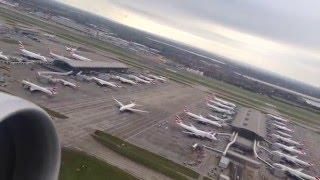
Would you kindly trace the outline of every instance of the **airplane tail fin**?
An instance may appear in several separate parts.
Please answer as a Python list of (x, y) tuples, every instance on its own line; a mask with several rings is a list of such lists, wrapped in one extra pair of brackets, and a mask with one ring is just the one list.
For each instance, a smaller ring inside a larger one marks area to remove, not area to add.
[(187, 106), (184, 106), (184, 111), (185, 113), (189, 112), (189, 110)]
[(176, 116), (176, 123), (178, 124), (182, 123), (182, 119), (177, 115)]
[(23, 43), (20, 41), (19, 42), (19, 47), (20, 49), (24, 49)]
[(53, 94), (57, 94), (57, 88), (55, 87), (51, 88), (50, 90)]

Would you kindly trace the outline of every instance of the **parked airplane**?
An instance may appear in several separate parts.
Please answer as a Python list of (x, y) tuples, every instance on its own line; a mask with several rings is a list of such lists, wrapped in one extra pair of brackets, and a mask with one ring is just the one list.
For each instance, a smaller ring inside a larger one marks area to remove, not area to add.
[(166, 82), (167, 80), (165, 77), (153, 75), (152, 74), (148, 74), (148, 77), (152, 78), (156, 80), (158, 80), (162, 82)]
[(186, 130), (188, 131), (183, 131), (184, 133), (201, 138), (207, 138), (211, 140), (217, 140), (216, 136), (215, 138), (216, 133), (210, 132), (208, 132), (201, 130), (198, 129), (192, 125), (187, 125), (183, 123), (182, 122), (181, 118), (178, 116), (176, 116), (176, 123), (181, 127)]
[(132, 102), (130, 102), (130, 104), (125, 105), (121, 103), (121, 102), (114, 98), (113, 98), (117, 103), (119, 106), (120, 113), (121, 112), (128, 111), (133, 112), (137, 112), (148, 113), (148, 111), (146, 111), (133, 108), (138, 105)]
[(68, 58), (61, 55), (56, 54), (54, 53), (49, 49), (51, 57), (57, 59), (57, 60), (66, 61), (72, 61), (72, 60)]
[(278, 131), (275, 132), (282, 136), (287, 138), (291, 138), (293, 137), (289, 134), (285, 133), (281, 131), (276, 130)]
[(98, 85), (103, 86), (109, 86), (115, 88), (121, 87), (119, 86), (113, 82), (111, 82), (97, 78), (98, 77), (91, 77), (91, 80), (95, 81)]
[(283, 144), (279, 143), (273, 143), (273, 145), (278, 147), (285, 151), (296, 154), (301, 155), (305, 155), (306, 153), (297, 149), (293, 146), (287, 146)]
[(219, 107), (225, 109), (232, 111), (234, 111), (234, 108), (227, 105), (225, 105), (219, 102), (214, 100), (208, 99), (210, 102)]
[(280, 151), (272, 151), (272, 154), (277, 155), (283, 159), (290, 162), (295, 164), (301, 166), (309, 167), (313, 165), (312, 164), (304, 161), (297, 158), (297, 156), (292, 156), (284, 153)]
[(62, 83), (62, 85), (67, 86), (72, 88), (76, 88), (79, 87), (75, 84), (71, 82), (67, 81), (63, 79), (58, 79), (57, 78), (58, 82)]
[(235, 104), (224, 100), (219, 98), (214, 95), (213, 98), (213, 100), (217, 101), (223, 104), (231, 107), (236, 108), (236, 105)]
[(45, 71), (38, 71), (38, 75), (57, 75), (64, 76), (68, 76), (74, 73), (72, 72), (74, 71), (63, 72), (59, 72)]
[(4, 53), (0, 51), (0, 59), (2, 59), (8, 61), (9, 59), (9, 57), (3, 54)]
[(70, 52), (72, 51), (76, 51), (77, 49), (78, 48), (73, 48), (71, 47), (65, 46), (66, 50)]
[(224, 123), (227, 121), (231, 120), (232, 119), (225, 118), (221, 118), (211, 114), (209, 114), (207, 115), (217, 121)]
[(88, 81), (92, 81), (93, 79), (93, 77), (82, 74), (82, 71), (79, 72), (75, 75), (80, 78), (82, 80)]
[(207, 106), (211, 108), (213, 110), (220, 113), (224, 113), (229, 115), (233, 115), (235, 113), (233, 112), (232, 111), (217, 107), (218, 106), (212, 105), (208, 102), (207, 101)]
[(138, 82), (149, 84), (151, 83), (151, 82), (141, 78), (134, 75), (128, 75), (128, 77)]
[(289, 121), (281, 117), (270, 114), (267, 114), (268, 116), (277, 121), (280, 121), (284, 123), (290, 122)]
[(287, 126), (287, 125), (281, 122), (275, 121), (273, 121), (272, 124), (275, 124), (281, 126)]
[(47, 62), (47, 61), (46, 57), (43, 56), (39, 54), (26, 50), (23, 45), (22, 42), (19, 41), (20, 45), (20, 49), (22, 56), (24, 56), (31, 59), (41, 60), (45, 62)]
[(131, 80), (118, 76), (113, 76), (113, 78), (114, 78), (122, 82), (122, 83), (126, 83), (132, 85), (137, 85), (137, 83)]
[(300, 144), (300, 143), (289, 138), (286, 138), (276, 134), (271, 134), (272, 137), (277, 138), (277, 139), (292, 145), (300, 146), (303, 144)]
[(23, 87), (31, 91), (32, 92), (38, 91), (46, 94), (50, 96), (52, 96), (56, 94), (56, 93), (55, 89), (51, 88), (48, 88), (42, 87), (33, 83), (29, 82), (25, 80), (23, 80), (22, 83)]
[(320, 178), (320, 177), (314, 177), (309, 175), (302, 172), (303, 169), (299, 168), (301, 169), (294, 169), (278, 163), (274, 163), (272, 166), (275, 168), (276, 168), (285, 172), (292, 176), (293, 176), (299, 179), (308, 180), (319, 180)]
[(140, 74), (139, 77), (146, 80), (150, 82), (154, 81), (154, 80), (148, 77), (144, 76)]
[(284, 126), (282, 126), (275, 124), (271, 124), (274, 126), (278, 129), (281, 130), (288, 132), (294, 132), (294, 131)]
[(202, 116), (203, 115), (197, 115), (193, 113), (190, 112), (187, 108), (187, 106), (184, 110), (185, 113), (189, 116), (202, 123), (204, 123), (212, 125), (218, 127), (222, 127), (222, 126), (219, 122), (211, 120)]
[(92, 61), (92, 60), (88, 58), (75, 53), (77, 50), (76, 48), (66, 47), (66, 50), (70, 52), (71, 57), (77, 60), (84, 61)]

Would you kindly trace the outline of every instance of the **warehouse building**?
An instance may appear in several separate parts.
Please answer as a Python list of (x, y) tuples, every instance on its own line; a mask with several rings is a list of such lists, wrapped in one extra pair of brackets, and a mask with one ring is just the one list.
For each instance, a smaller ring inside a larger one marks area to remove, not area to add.
[(60, 68), (65, 70), (70, 71), (79, 72), (77, 71), (89, 72), (93, 71), (100, 72), (108, 73), (109, 72), (121, 72), (123, 73), (127, 71), (128, 69), (127, 65), (124, 64), (119, 62), (113, 61), (86, 61), (70, 60), (64, 59), (66, 60), (54, 60), (54, 65)]

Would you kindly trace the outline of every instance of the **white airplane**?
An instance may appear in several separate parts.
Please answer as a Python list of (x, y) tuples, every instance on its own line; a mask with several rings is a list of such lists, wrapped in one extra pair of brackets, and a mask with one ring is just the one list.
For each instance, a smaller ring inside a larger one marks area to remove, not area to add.
[(229, 120), (231, 119), (227, 119), (221, 118), (211, 114), (209, 114), (207, 115), (217, 121), (224, 123)]
[(94, 78), (83, 74), (82, 75), (82, 71), (79, 72), (75, 75), (78, 77), (79, 77), (84, 80), (88, 81), (92, 81), (93, 79)]
[(200, 122), (212, 125), (218, 127), (222, 127), (222, 126), (219, 122), (211, 120), (202, 116), (203, 115), (197, 115), (193, 113), (190, 112), (187, 108), (187, 106), (184, 110), (185, 113), (189, 116)]
[(312, 164), (304, 161), (297, 158), (297, 156), (291, 156), (280, 151), (272, 151), (272, 154), (277, 155), (286, 160), (287, 161), (288, 161), (297, 165), (304, 166), (304, 167), (308, 167), (313, 166)]
[(57, 79), (58, 82), (60, 82), (65, 86), (67, 86), (72, 88), (76, 88), (79, 87), (75, 84), (71, 82), (67, 81), (63, 79)]
[(275, 132), (282, 136), (288, 138), (292, 138), (292, 135), (285, 133), (281, 131), (276, 130), (278, 131)]
[(0, 51), (0, 59), (2, 59), (8, 61), (9, 59), (9, 57), (3, 54), (4, 53)]
[(54, 53), (49, 49), (51, 57), (57, 59), (57, 60), (66, 61), (72, 61), (72, 60), (68, 58)]
[(208, 102), (207, 101), (207, 106), (211, 108), (213, 110), (220, 113), (224, 113), (229, 115), (233, 115), (235, 113), (233, 112), (232, 111), (217, 107), (218, 106), (212, 105)]
[(48, 88), (42, 87), (33, 83), (29, 82), (25, 80), (23, 80), (22, 83), (23, 87), (31, 91), (32, 92), (37, 91), (42, 92), (50, 96), (52, 96), (56, 94), (56, 92), (54, 88)]
[(73, 72), (74, 71), (63, 72), (59, 72), (45, 71), (38, 71), (38, 75), (54, 75), (67, 76), (71, 75)]
[(118, 76), (114, 76), (113, 78), (114, 78), (122, 82), (122, 83), (126, 83), (132, 85), (137, 85), (137, 83), (131, 80)]
[(285, 172), (292, 176), (293, 176), (299, 179), (308, 180), (319, 180), (320, 178), (320, 177), (314, 177), (309, 175), (302, 172), (303, 169), (299, 168), (300, 169), (294, 169), (278, 163), (274, 163), (272, 166), (275, 168), (276, 168)]
[(225, 109), (232, 111), (234, 111), (234, 108), (227, 105), (225, 105), (217, 101), (209, 99), (210, 102), (219, 107)]
[(141, 78), (134, 75), (128, 75), (128, 77), (138, 82), (149, 84), (151, 84), (151, 82)]
[(121, 112), (128, 111), (133, 112), (137, 112), (148, 113), (148, 111), (146, 111), (133, 108), (138, 105), (132, 102), (130, 102), (130, 104), (125, 105), (121, 103), (121, 102), (114, 98), (113, 98), (117, 103), (119, 106), (120, 113)]
[(92, 61), (92, 60), (88, 58), (75, 53), (77, 50), (78, 49), (67, 47), (66, 46), (66, 50), (70, 52), (71, 57), (77, 60), (84, 61)]
[(215, 96), (213, 96), (213, 98), (214, 100), (219, 102), (223, 104), (231, 107), (236, 108), (236, 105), (233, 103), (226, 101)]
[(109, 86), (115, 88), (121, 87), (119, 86), (113, 82), (106, 81), (98, 78), (96, 77), (91, 77), (91, 79), (95, 81), (98, 85), (103, 86)]
[(39, 60), (41, 60), (45, 62), (47, 62), (47, 61), (46, 57), (43, 56), (39, 54), (26, 50), (23, 45), (22, 42), (19, 41), (20, 45), (20, 48), (19, 48), (21, 52), (22, 56), (24, 56), (28, 58)]
[(70, 52), (72, 51), (76, 51), (77, 49), (78, 48), (73, 48), (71, 47), (65, 46), (66, 50)]
[(151, 75), (153, 74), (148, 74), (148, 77), (153, 78), (153, 79), (158, 80), (162, 82), (166, 82), (167, 80), (167, 78), (161, 76)]
[(144, 79), (150, 82), (151, 82), (155, 80), (148, 77), (144, 76), (140, 74), (139, 77), (140, 78)]
[(285, 123), (290, 122), (288, 120), (284, 119), (281, 117), (270, 114), (267, 114), (268, 116), (277, 121), (279, 121)]
[(281, 122), (275, 121), (273, 121), (272, 124), (275, 124), (281, 126), (287, 126), (287, 125)]
[(300, 144), (300, 143), (289, 138), (286, 138), (276, 134), (272, 134), (270, 135), (282, 141), (292, 145), (300, 146), (303, 144)]
[(294, 131), (284, 126), (282, 126), (275, 124), (271, 124), (274, 126), (278, 129), (281, 130), (288, 132), (294, 132)]
[(188, 131), (183, 131), (184, 133), (195, 136), (201, 138), (208, 138), (208, 139), (216, 141), (217, 139), (215, 135), (216, 135), (216, 133), (210, 132), (208, 132), (201, 130), (198, 129), (192, 125), (187, 125), (183, 123), (182, 122), (181, 118), (178, 116), (176, 116), (176, 123), (181, 127), (186, 130)]
[(272, 144), (288, 152), (300, 155), (306, 155), (306, 153), (297, 149), (293, 146), (287, 146), (283, 144), (279, 143), (274, 143)]

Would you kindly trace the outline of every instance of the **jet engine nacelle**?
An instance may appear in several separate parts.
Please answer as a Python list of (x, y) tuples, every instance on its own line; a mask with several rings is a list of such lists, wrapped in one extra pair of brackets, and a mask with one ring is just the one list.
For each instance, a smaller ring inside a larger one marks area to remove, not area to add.
[(37, 106), (29, 102), (13, 96), (5, 94), (0, 92), (0, 179), (7, 180), (57, 180), (58, 178), (60, 165), (60, 147), (58, 137), (53, 122), (47, 113)]

